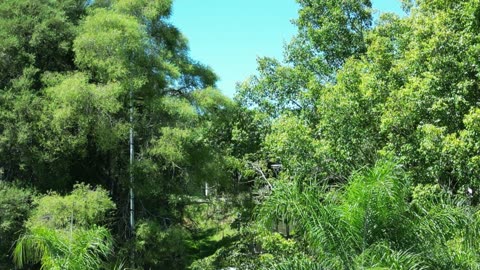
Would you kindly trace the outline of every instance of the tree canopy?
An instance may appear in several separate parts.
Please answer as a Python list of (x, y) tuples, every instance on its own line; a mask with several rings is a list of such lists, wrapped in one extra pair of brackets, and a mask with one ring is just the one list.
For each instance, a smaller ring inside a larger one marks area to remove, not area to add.
[[(285, 59), (258, 57), (258, 73), (240, 83), (233, 101), (214, 88), (218, 77), (208, 66), (190, 58), (186, 37), (168, 20), (173, 8), (170, 0), (52, 1), (7, 0), (0, 2), (0, 232), (0, 268), (49, 269), (205, 269), (454, 269), (480, 269), (479, 251), (480, 155), (479, 137), (480, 7), (479, 0), (403, 0), (405, 16), (386, 13), (374, 19), (371, 0), (298, 0), (297, 34), (285, 46)], [(136, 227), (128, 228), (129, 188), (135, 192)], [(133, 164), (129, 162), (129, 130), (133, 130)]]

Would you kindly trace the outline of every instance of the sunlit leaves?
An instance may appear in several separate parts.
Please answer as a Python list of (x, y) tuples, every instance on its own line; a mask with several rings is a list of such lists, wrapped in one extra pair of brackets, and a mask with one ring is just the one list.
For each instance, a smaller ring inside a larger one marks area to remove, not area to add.
[(45, 104), (43, 119), (46, 119), (43, 123), (48, 130), (53, 133), (51, 137), (45, 138), (44, 143), (61, 152), (71, 149), (77, 151), (86, 145), (89, 135), (93, 134), (98, 139), (99, 147), (103, 150), (109, 149), (118, 138), (123, 135), (121, 122), (114, 120), (114, 116), (121, 109), (122, 105), (119, 101), (119, 97), (124, 94), (124, 90), (117, 83), (112, 83), (105, 85), (96, 85), (88, 83), (89, 77), (82, 73), (76, 73), (69, 76), (55, 75), (47, 76), (45, 80), (53, 85), (45, 90), (45, 99), (49, 102)]
[(165, 127), (161, 129), (161, 137), (155, 142), (155, 146), (150, 150), (151, 154), (160, 156), (165, 159), (168, 163), (181, 164), (186, 156), (185, 148), (185, 144), (191, 143), (192, 135), (191, 131), (187, 129), (173, 128)]
[(66, 267), (73, 270), (79, 270), (87, 268), (93, 269), (101, 267), (102, 257), (106, 257), (110, 254), (112, 246), (111, 234), (104, 228), (100, 227), (96, 227), (90, 230), (78, 229), (72, 233), (62, 232), (55, 232), (42, 227), (32, 229), (31, 234), (25, 235), (18, 241), (14, 251), (14, 259), (17, 266), (22, 267), (34, 263), (41, 262), (42, 269), (63, 269)]
[[(343, 65), (344, 61), (351, 56), (357, 57), (365, 51), (364, 34), (370, 28), (372, 19), (371, 12), (371, 4), (370, 0), (360, 0), (334, 1), (301, 0), (297, 1), (300, 5), (299, 17), (295, 22), (299, 29), (299, 38), (311, 44), (312, 49), (309, 53), (308, 59), (313, 59), (317, 57), (324, 57), (327, 64), (334, 69), (339, 68)], [(301, 50), (301, 47), (296, 48)]]
[[(15, 79), (21, 75), (24, 68), (33, 67), (46, 71), (70, 70), (73, 68), (72, 53), (72, 40), (75, 34), (76, 28), (75, 26), (84, 10), (78, 8), (81, 1), (71, 0), (56, 2), (41, 0), (33, 2), (29, 1), (9, 1), (0, 2), (0, 40), (0, 89), (10, 85), (10, 80)], [(37, 89), (39, 85), (34, 85)]]
[[(258, 221), (265, 228), (270, 228), (280, 220), (288, 220), (294, 231), (293, 239), (301, 243), (305, 243), (305, 248), (298, 250), (312, 255), (314, 259), (305, 263), (315, 263), (329, 269), (359, 268), (386, 269), (447, 269), (453, 265), (457, 268), (476, 269), (478, 265), (478, 244), (475, 240), (480, 228), (475, 208), (468, 208), (468, 200), (448, 193), (439, 186), (425, 185), (412, 186), (411, 182), (402, 169), (390, 161), (380, 161), (373, 168), (364, 170), (354, 174), (343, 188), (337, 189), (333, 187), (309, 185), (305, 187), (294, 182), (280, 181), (275, 183), (272, 193), (258, 209)], [(286, 263), (301, 263), (295, 258), (278, 258), (278, 267)]]
[(76, 184), (71, 194), (64, 196), (54, 193), (39, 197), (35, 202), (36, 207), (28, 221), (28, 227), (42, 226), (53, 229), (68, 229), (71, 224), (80, 227), (88, 227), (96, 224), (100, 225), (115, 207), (115, 205), (111, 200), (105, 190), (101, 188), (93, 189), (89, 186), (84, 184)]
[(172, 1), (170, 0), (144, 0), (138, 1), (120, 0), (116, 0), (115, 3), (115, 8), (116, 10), (136, 17), (140, 19), (144, 18), (149, 21), (153, 21), (157, 20), (162, 17), (166, 17), (170, 15), (171, 11)]
[(299, 68), (295, 68), (287, 66), (283, 66), (279, 61), (269, 58), (257, 58), (259, 75), (253, 76), (238, 86), (238, 92), (236, 99), (246, 106), (254, 107), (274, 117), (276, 117), (286, 111), (298, 111), (304, 109), (308, 109), (311, 105), (308, 98), (308, 92), (307, 85), (309, 82), (311, 74), (309, 71)]
[(105, 223), (106, 218), (115, 207), (115, 205), (108, 196), (105, 190), (99, 188), (92, 190), (88, 185), (78, 184), (71, 195), (63, 196), (54, 193), (40, 197), (35, 203), (36, 207), (27, 223), (27, 232), (17, 240), (13, 254), (15, 263), (19, 267), (30, 264), (40, 263), (43, 269), (98, 269), (105, 258), (110, 254), (113, 245), (111, 233), (104, 227), (98, 226)]
[(135, 17), (118, 13), (110, 10), (98, 9), (92, 15), (88, 16), (82, 26), (82, 30), (75, 40), (74, 48), (76, 55), (76, 61), (80, 68), (90, 68), (101, 80), (105, 82), (109, 80), (124, 80), (128, 77), (135, 76), (135, 61), (139, 57), (143, 57), (147, 38), (145, 30), (138, 22)]
[(316, 155), (316, 149), (321, 147), (319, 142), (314, 139), (314, 131), (301, 119), (293, 115), (285, 115), (273, 122), (271, 132), (265, 137), (265, 148), (271, 159), (282, 164), (284, 170), (290, 175), (301, 181), (303, 178), (320, 173), (321, 168), (317, 167), (319, 162)]

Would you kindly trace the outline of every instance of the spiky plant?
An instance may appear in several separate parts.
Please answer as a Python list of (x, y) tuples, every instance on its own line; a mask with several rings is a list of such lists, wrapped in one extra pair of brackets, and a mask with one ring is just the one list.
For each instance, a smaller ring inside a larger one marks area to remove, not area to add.
[(40, 263), (42, 269), (66, 269), (70, 270), (93, 269), (99, 269), (112, 250), (113, 242), (112, 236), (107, 228), (97, 225), (105, 220), (108, 212), (115, 207), (109, 198), (107, 192), (101, 188), (93, 189), (86, 185), (80, 184), (75, 186), (71, 195), (62, 196), (53, 192), (36, 200), (36, 206), (26, 224), (26, 231), (17, 241), (13, 253), (14, 262), (20, 268), (26, 265)]
[[(380, 161), (373, 168), (355, 173), (344, 187), (338, 188), (315, 184), (301, 186), (293, 182), (279, 181), (271, 195), (259, 209), (259, 221), (266, 227), (271, 226), (272, 221), (279, 219), (289, 219), (295, 228), (297, 240), (305, 243), (305, 252), (314, 257), (320, 267), (327, 269), (348, 269), (365, 268), (377, 266), (390, 266), (403, 262), (407, 265), (420, 266), (419, 259), (408, 252), (399, 248), (410, 223), (407, 217), (408, 205), (408, 179), (396, 163), (389, 161)], [(389, 243), (388, 248), (378, 248), (387, 246), (378, 243)], [(412, 269), (408, 267), (398, 269)]]
[(54, 230), (44, 227), (39, 227), (31, 229), (30, 232), (24, 235), (18, 240), (13, 253), (15, 263), (20, 268), (27, 264), (34, 263), (41, 263), (41, 269), (69, 269), (73, 270), (90, 269), (99, 269), (103, 259), (107, 257), (111, 250), (112, 244), (112, 237), (108, 231), (102, 227), (97, 227), (90, 229), (75, 229), (74, 231)]
[(264, 229), (269, 231), (277, 220), (289, 220), (294, 229), (293, 239), (298, 242), (298, 253), (306, 256), (287, 256), (277, 255), (269, 269), (452, 269), (480, 269), (480, 212), (476, 206), (471, 206), (468, 198), (444, 189), (437, 185), (418, 185), (413, 187), (408, 177), (394, 161), (378, 161), (373, 168), (365, 169), (353, 174), (343, 187), (331, 187), (313, 182), (307, 185), (288, 180), (287, 176), (276, 183), (271, 194), (258, 209), (257, 222)]

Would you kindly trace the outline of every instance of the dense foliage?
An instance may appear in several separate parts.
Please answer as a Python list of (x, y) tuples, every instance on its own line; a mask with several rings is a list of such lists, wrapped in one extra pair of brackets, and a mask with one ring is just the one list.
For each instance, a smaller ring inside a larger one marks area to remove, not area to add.
[[(243, 257), (236, 262), (245, 268), (286, 269), (476, 269), (480, 267), (474, 235), (478, 234), (478, 155), (476, 131), (479, 93), (478, 50), (478, 27), (480, 4), (476, 1), (403, 1), (406, 15), (383, 14), (372, 24), (371, 1), (299, 1), (298, 35), (286, 47), (284, 64), (275, 59), (263, 58), (259, 60), (259, 74), (241, 84), (237, 98), (244, 105), (269, 115), (272, 121), (260, 151), (264, 159), (282, 164), (280, 176), (268, 179), (272, 189), (270, 195), (260, 201), (248, 235), (266, 248), (251, 258), (255, 252), (243, 249)], [(281, 250), (268, 248), (276, 237), (270, 230), (280, 224), (290, 224), (290, 232), (283, 231), (287, 241), (280, 239), (275, 241)], [(212, 264), (216, 269), (224, 263), (232, 265), (228, 256), (218, 254)], [(236, 254), (233, 246), (228, 254)]]
[[(176, 28), (167, 21), (171, 11), (171, 0), (144, 1), (91, 1), (83, 0), (49, 1), (12, 0), (0, 2), (0, 77), (0, 160), (1, 180), (7, 182), (18, 181), (20, 186), (31, 188), (43, 193), (52, 190), (66, 195), (78, 181), (103, 186), (117, 205), (114, 223), (109, 225), (123, 256), (128, 257), (132, 236), (127, 231), (129, 172), (134, 171), (137, 207), (136, 216), (141, 224), (154, 224), (158, 228), (168, 220), (173, 224), (181, 223), (183, 205), (175, 203), (177, 196), (199, 193), (204, 182), (222, 187), (228, 178), (225, 138), (225, 121), (234, 109), (233, 103), (213, 88), (217, 77), (210, 69), (189, 57), (186, 40)], [(5, 210), (5, 234), (12, 232), (11, 223), (24, 221), (27, 214), (22, 203), (16, 216), (10, 215), (11, 210)], [(134, 128), (135, 164), (129, 167), (128, 144), (130, 126)], [(9, 195), (2, 199), (16, 204), (26, 200), (20, 188), (18, 198), (13, 199)], [(14, 240), (9, 238), (8, 243), (2, 242), (2, 250), (7, 254)], [(38, 229), (26, 228), (36, 234)], [(19, 236), (16, 231), (9, 237)], [(15, 192), (6, 189), (7, 195)]]
[[(239, 85), (235, 100), (230, 100), (215, 89), (216, 76), (210, 68), (190, 58), (186, 39), (169, 21), (171, 0), (54, 1), (6, 0), (0, 2), (0, 250), (0, 268), (91, 269), (225, 269), (232, 266), (241, 269), (480, 269), (480, 211), (480, 144), (480, 83), (480, 2), (476, 0), (402, 0), (406, 15), (382, 14), (375, 19), (370, 0), (299, 0), (298, 33), (285, 47), (285, 59), (258, 58), (258, 73)], [(135, 234), (129, 228), (128, 189), (135, 190)], [(129, 128), (134, 130), (134, 163), (129, 165)]]
[(17, 241), (13, 255), (17, 266), (22, 267), (29, 263), (41, 263), (43, 269), (92, 269), (99, 268), (102, 263), (102, 259), (107, 257), (112, 252), (112, 237), (106, 227), (108, 213), (115, 208), (106, 191), (101, 189), (92, 190), (86, 185), (75, 185), (71, 195), (61, 196), (55, 193), (50, 193), (36, 199), (34, 203), (36, 207), (26, 222), (26, 232)]

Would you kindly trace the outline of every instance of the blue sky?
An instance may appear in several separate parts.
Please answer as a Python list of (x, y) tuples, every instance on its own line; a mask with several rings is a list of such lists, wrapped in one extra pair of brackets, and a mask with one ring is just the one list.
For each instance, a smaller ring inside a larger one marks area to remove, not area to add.
[[(282, 59), (283, 55), (283, 46), (295, 33), (295, 27), (291, 24), (291, 20), (297, 17), (298, 7), (294, 0), (174, 0), (171, 22), (188, 38), (192, 58), (212, 67), (220, 79), (217, 85), (222, 92), (231, 97), (234, 95), (236, 82), (239, 82), (256, 73), (256, 58), (260, 56), (267, 56)], [(400, 0), (372, 0), (374, 10), (401, 13)]]

